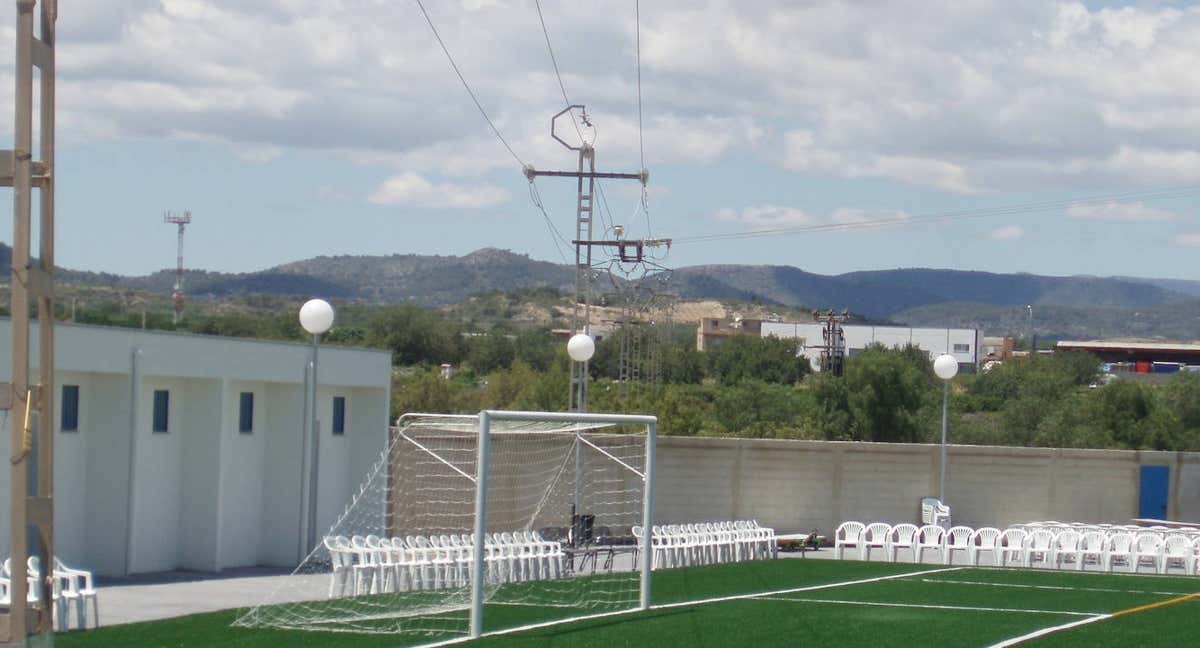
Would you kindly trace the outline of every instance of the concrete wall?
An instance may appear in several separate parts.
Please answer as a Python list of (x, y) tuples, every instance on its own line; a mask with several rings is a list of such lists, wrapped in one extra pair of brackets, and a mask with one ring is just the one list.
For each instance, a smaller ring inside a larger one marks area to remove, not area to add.
[[(937, 494), (940, 446), (924, 445), (664, 437), (659, 440), (656, 517), (662, 523), (756, 517), (760, 522), (789, 532), (817, 528), (830, 533), (842, 520), (916, 522), (919, 497)], [(1049, 519), (1089, 522), (1124, 522), (1138, 515), (1139, 466), (1166, 465), (1172, 469), (1168, 516), (1175, 520), (1200, 521), (1200, 453), (1182, 453), (963, 446), (949, 447), (946, 497), (957, 524), (1002, 526), (1018, 522)]]

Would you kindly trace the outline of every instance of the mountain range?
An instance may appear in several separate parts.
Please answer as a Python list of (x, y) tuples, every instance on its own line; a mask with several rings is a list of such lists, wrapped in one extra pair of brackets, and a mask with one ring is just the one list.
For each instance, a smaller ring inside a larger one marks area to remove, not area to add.
[[(838, 275), (821, 275), (790, 266), (736, 265), (704, 265), (676, 268), (670, 281), (681, 298), (747, 301), (793, 307), (846, 309), (870, 320), (941, 326), (972, 325), (990, 332), (1023, 334), (1028, 328), (1026, 305), (1032, 305), (1038, 334), (1059, 337), (1134, 335), (1147, 337), (1200, 338), (1200, 332), (1193, 332), (1200, 317), (1200, 281), (1122, 277), (1050, 276), (916, 268), (852, 272)], [(226, 273), (190, 270), (184, 275), (188, 293), (194, 296), (206, 295), (214, 299), (250, 293), (324, 297), (382, 303), (412, 302), (427, 306), (452, 305), (478, 293), (548, 287), (569, 291), (575, 281), (573, 268), (500, 249), (484, 248), (463, 256), (415, 255), (365, 256), (321, 256), (249, 273)], [(142, 276), (125, 276), (60, 268), (58, 278), (63, 283), (170, 294), (175, 274), (170, 269)], [(0, 278), (9, 274), (11, 248), (0, 243)]]

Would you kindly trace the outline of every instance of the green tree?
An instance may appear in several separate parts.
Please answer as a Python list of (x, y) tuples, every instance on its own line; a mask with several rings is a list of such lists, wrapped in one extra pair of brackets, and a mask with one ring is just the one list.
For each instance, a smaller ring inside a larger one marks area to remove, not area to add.
[(792, 438), (800, 436), (803, 424), (804, 405), (795, 388), (788, 385), (774, 384), (759, 380), (745, 379), (735, 385), (723, 387), (718, 391), (713, 403), (712, 413), (727, 435), (755, 438)]
[(935, 392), (929, 360), (925, 353), (915, 353), (910, 349), (893, 349), (874, 344), (847, 361), (843, 377), (821, 376), (815, 383), (817, 427), (826, 438), (863, 441), (916, 442), (923, 440), (929, 431), (921, 410), (932, 402)]
[(810, 370), (806, 360), (797, 356), (799, 342), (794, 339), (783, 339), (772, 336), (758, 337), (747, 335), (737, 335), (729, 338), (722, 344), (707, 352), (709, 375), (725, 385), (734, 385), (748, 378), (776, 384), (792, 385), (801, 380)]
[(366, 325), (366, 341), (368, 345), (393, 351), (393, 363), (400, 366), (422, 364), (458, 363), (464, 355), (465, 347), (459, 326), (454, 322), (413, 304), (404, 304), (383, 309), (370, 318)]
[(469, 350), (466, 356), (466, 361), (477, 373), (484, 374), (508, 367), (512, 364), (515, 358), (515, 351), (513, 341), (510, 336), (498, 331), (494, 331), (490, 333), (469, 338), (468, 344)]

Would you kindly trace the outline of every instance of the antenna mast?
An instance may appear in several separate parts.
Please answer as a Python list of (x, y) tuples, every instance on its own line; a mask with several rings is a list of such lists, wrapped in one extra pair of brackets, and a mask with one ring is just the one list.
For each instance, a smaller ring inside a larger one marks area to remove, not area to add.
[(170, 224), (176, 224), (178, 228), (177, 258), (176, 277), (172, 297), (174, 308), (173, 322), (176, 326), (181, 321), (184, 302), (183, 284), (184, 276), (183, 251), (185, 227), (192, 221), (190, 211), (184, 211), (182, 215), (177, 215), (167, 212), (164, 216), (164, 222)]

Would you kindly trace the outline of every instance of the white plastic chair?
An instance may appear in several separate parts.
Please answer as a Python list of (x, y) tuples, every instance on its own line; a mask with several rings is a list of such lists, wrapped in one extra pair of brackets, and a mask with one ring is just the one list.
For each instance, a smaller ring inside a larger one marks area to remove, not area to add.
[(886, 558), (886, 553), (889, 535), (891, 531), (891, 525), (883, 522), (876, 522), (868, 525), (864, 531), (860, 551), (860, 556), (862, 560), (867, 561), (870, 559), (870, 553), (871, 549), (879, 549), (884, 551)]
[(1025, 540), (1028, 533), (1019, 525), (1006, 529), (997, 540), (996, 566), (1001, 567), (1008, 565), (1023, 565), (1025, 558)]
[[(63, 584), (64, 579), (53, 573), (51, 568), (52, 575), (51, 598), (50, 604), (55, 620), (56, 629), (63, 631), (68, 630), (67, 605), (68, 598), (64, 595)], [(42, 575), (40, 560), (37, 556), (30, 556), (27, 560), (28, 596), (31, 603), (40, 602), (40, 590), (36, 585), (41, 582)], [(75, 600), (79, 595), (72, 593), (70, 599)]]
[[(651, 556), (642, 558), (651, 560), (651, 569), (656, 570), (662, 567), (664, 559), (664, 550), (662, 544), (662, 537), (658, 534), (651, 535)], [(634, 525), (631, 529), (632, 534), (636, 541), (639, 551), (642, 544), (642, 540), (644, 532), (643, 527)]]
[(944, 564), (949, 565), (953, 564), (953, 558), (954, 552), (959, 551), (963, 553), (965, 557), (969, 559), (971, 549), (970, 544), (974, 530), (970, 527), (962, 526), (954, 526), (946, 534), (944, 544)]
[(970, 549), (969, 553), (970, 559), (972, 565), (979, 565), (979, 557), (982, 552), (991, 552), (992, 562), (997, 563), (999, 556), (999, 550), (997, 542), (1001, 533), (1000, 529), (989, 527), (982, 527), (974, 531), (968, 541)]
[(1185, 575), (1194, 575), (1197, 571), (1197, 558), (1192, 540), (1187, 536), (1180, 534), (1169, 534), (1164, 541), (1160, 566), (1160, 573), (1165, 574), (1175, 567), (1182, 569)]
[(64, 603), (74, 604), (76, 609), (77, 629), (87, 629), (87, 608), (89, 600), (93, 611), (94, 627), (99, 627), (98, 599), (92, 572), (86, 570), (69, 567), (55, 556), (55, 564), (54, 575), (61, 580), (66, 586), (63, 590)]
[(322, 541), (330, 556), (332, 570), (328, 598), (334, 598), (336, 589), (337, 596), (343, 596), (348, 590), (352, 591), (352, 580), (354, 559), (352, 554), (344, 550), (339, 544), (335, 536), (326, 536)]
[(1161, 572), (1163, 541), (1159, 533), (1151, 531), (1138, 534), (1133, 547), (1133, 566), (1136, 573), (1142, 566), (1151, 566), (1155, 572)]
[(1085, 533), (1080, 537), (1078, 548), (1078, 558), (1076, 566), (1077, 570), (1083, 571), (1088, 563), (1094, 564), (1104, 568), (1107, 542), (1107, 536), (1103, 531), (1093, 530)]
[(1109, 535), (1105, 553), (1105, 571), (1115, 571), (1116, 566), (1123, 565), (1127, 567), (1129, 571), (1136, 571), (1136, 562), (1134, 556), (1135, 537), (1130, 532), (1119, 531)]
[(1080, 535), (1077, 531), (1067, 529), (1056, 534), (1054, 542), (1053, 561), (1055, 567), (1059, 569), (1063, 568), (1064, 563), (1071, 563), (1078, 570), (1080, 558), (1079, 549)]
[(1033, 567), (1036, 562), (1044, 566), (1053, 565), (1053, 550), (1055, 534), (1049, 528), (1039, 527), (1030, 532), (1026, 537), (1024, 547), (1024, 567)]
[(919, 528), (915, 525), (907, 523), (901, 523), (892, 528), (888, 537), (888, 552), (890, 555), (889, 561), (894, 562), (898, 561), (898, 551), (901, 549), (906, 549), (913, 552), (914, 558), (916, 557), (916, 538)]
[(917, 533), (914, 554), (914, 563), (918, 563), (922, 562), (924, 556), (924, 552), (931, 550), (937, 551), (939, 560), (944, 559), (945, 537), (945, 529), (939, 525), (930, 524), (921, 527)]
[(418, 580), (415, 557), (415, 552), (409, 548), (401, 537), (392, 537), (390, 541), (390, 552), (395, 578), (396, 592), (416, 590)]
[(435, 568), (433, 560), (435, 552), (418, 536), (408, 535), (403, 539), (409, 551), (412, 561), (411, 574), (416, 577), (417, 583), (416, 588), (421, 590), (434, 589), (436, 585)]
[(756, 520), (752, 520), (752, 524), (758, 529), (763, 541), (766, 558), (774, 559), (778, 557), (778, 544), (776, 530), (772, 527), (765, 527), (760, 525)]
[(367, 545), (366, 540), (363, 536), (354, 535), (350, 539), (350, 547), (355, 557), (355, 563), (353, 569), (355, 580), (355, 595), (366, 593), (377, 593), (379, 585), (379, 566), (376, 562), (376, 551)]
[(847, 521), (839, 525), (835, 533), (835, 558), (839, 559), (844, 558), (844, 552), (847, 547), (857, 549), (861, 552), (863, 539), (862, 537), (866, 527), (861, 522), (853, 521)]

